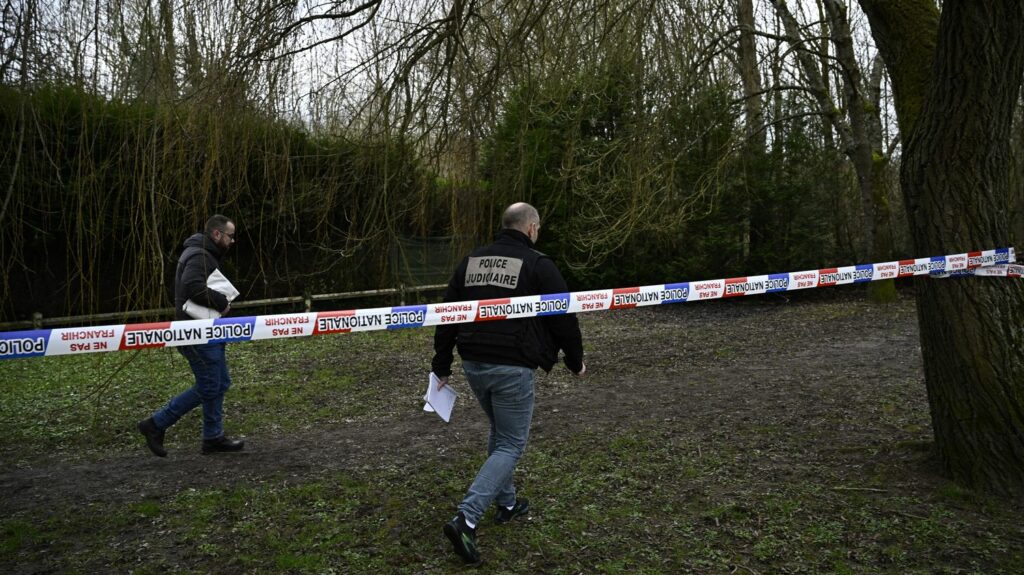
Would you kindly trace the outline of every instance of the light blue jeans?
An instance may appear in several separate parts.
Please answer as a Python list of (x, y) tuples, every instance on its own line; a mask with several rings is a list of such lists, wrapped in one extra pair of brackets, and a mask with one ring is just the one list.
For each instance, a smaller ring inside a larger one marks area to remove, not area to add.
[(491, 423), (488, 441), (488, 458), (482, 466), (459, 508), (468, 520), (475, 523), (480, 520), (489, 506), (494, 502), (506, 506), (512, 506), (517, 499), (513, 479), (514, 469), (527, 444), (532, 417), (534, 401), (534, 370), (524, 367), (477, 362), (464, 360), (462, 364), (464, 373), (473, 391)]
[(166, 429), (173, 425), (188, 412), (201, 405), (203, 417), (202, 439), (215, 439), (224, 435), (223, 426), (223, 398), (231, 384), (225, 353), (226, 343), (211, 343), (200, 345), (182, 346), (177, 348), (188, 361), (195, 378), (195, 383), (192, 387), (170, 400), (167, 405), (153, 414), (153, 421), (160, 430)]

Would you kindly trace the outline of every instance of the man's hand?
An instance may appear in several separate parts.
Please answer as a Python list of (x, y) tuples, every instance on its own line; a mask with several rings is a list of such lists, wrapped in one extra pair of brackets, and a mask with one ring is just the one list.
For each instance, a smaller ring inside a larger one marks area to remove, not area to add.
[(438, 381), (438, 390), (443, 389), (449, 382), (449, 376), (439, 376), (437, 377)]
[(579, 372), (573, 372), (574, 377), (582, 377), (585, 375), (586, 371), (586, 367), (585, 362), (584, 362)]

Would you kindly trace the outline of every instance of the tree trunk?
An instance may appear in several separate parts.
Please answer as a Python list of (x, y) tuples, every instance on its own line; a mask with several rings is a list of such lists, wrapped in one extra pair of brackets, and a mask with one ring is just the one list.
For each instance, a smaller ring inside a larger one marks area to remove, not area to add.
[(761, 168), (766, 151), (766, 134), (762, 102), (762, 84), (758, 64), (755, 36), (756, 28), (753, 4), (753, 0), (739, 0), (737, 7), (737, 17), (740, 33), (737, 60), (744, 93), (744, 107), (746, 118), (744, 157), (743, 184), (746, 189), (743, 200), (744, 216), (743, 258), (747, 261), (751, 254), (759, 253), (758, 246), (754, 245), (761, 236), (762, 231), (755, 220), (762, 221), (755, 206), (760, 203), (761, 191), (758, 184), (762, 179)]
[[(1009, 148), (1013, 113), (1024, 72), (1024, 3), (1020, 0), (945, 0), (940, 20), (936, 20), (933, 0), (860, 0), (892, 77), (901, 130), (907, 143), (900, 177), (914, 244), (919, 255), (945, 254), (998, 246), (1009, 239)], [(1020, 496), (1024, 491), (1024, 284), (992, 277), (918, 281), (918, 308), (926, 382), (939, 461), (953, 479), (969, 487)], [(925, 45), (928, 37), (938, 37), (930, 54)]]
[[(868, 137), (872, 153), (872, 203), (874, 210), (875, 228), (874, 243), (872, 250), (872, 261), (882, 262), (891, 260), (895, 254), (891, 217), (891, 164), (889, 156), (885, 153), (881, 120), (882, 99), (881, 94), (881, 85), (884, 72), (884, 61), (877, 54), (872, 63), (867, 90), (871, 111), (868, 124)], [(894, 278), (872, 282), (869, 287), (869, 298), (876, 303), (891, 303), (897, 299), (896, 287)]]
[[(859, 195), (860, 238), (855, 250), (860, 257), (867, 257), (875, 244), (875, 212), (872, 202), (873, 176), (872, 152), (868, 136), (868, 112), (866, 100), (863, 96), (862, 75), (854, 53), (852, 34), (846, 15), (846, 7), (837, 0), (823, 0), (821, 5), (827, 17), (822, 24), (824, 37), (826, 30), (835, 48), (835, 56), (843, 77), (842, 88), (845, 99), (846, 118), (839, 113), (840, 106), (833, 102), (829, 89), (828, 76), (817, 67), (813, 54), (804, 47), (805, 42), (801, 35), (799, 23), (784, 0), (772, 0), (772, 4), (785, 27), (787, 41), (793, 46), (797, 60), (822, 115), (827, 121), (825, 129), (830, 139), (829, 124), (839, 136), (840, 146), (854, 168)], [(827, 59), (828, 54), (819, 54), (818, 58)]]
[(822, 0), (831, 36), (843, 81), (842, 86), (847, 114), (849, 129), (845, 132), (848, 140), (843, 141), (844, 150), (854, 167), (860, 196), (862, 235), (860, 253), (869, 257), (878, 256), (873, 252), (875, 245), (875, 207), (873, 201), (874, 176), (872, 147), (868, 135), (871, 109), (868, 100), (864, 95), (865, 88), (860, 67), (856, 59), (852, 34), (846, 14), (847, 7), (837, 0)]
[(762, 101), (761, 103), (762, 85), (758, 65), (755, 37), (756, 28), (753, 5), (753, 0), (739, 0), (737, 8), (737, 18), (740, 30), (738, 57), (739, 67), (744, 93), (744, 107), (746, 114), (746, 134), (748, 145), (764, 153), (766, 142)]

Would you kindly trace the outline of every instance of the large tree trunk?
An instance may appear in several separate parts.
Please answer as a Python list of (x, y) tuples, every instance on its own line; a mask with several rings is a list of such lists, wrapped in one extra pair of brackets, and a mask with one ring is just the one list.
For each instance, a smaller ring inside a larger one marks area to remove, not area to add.
[[(1024, 72), (1024, 0), (945, 0), (937, 29), (933, 0), (860, 0), (892, 77), (900, 125), (906, 144), (900, 177), (913, 239), (918, 255), (944, 254), (1005, 245), (1010, 231), (1006, 209), (1009, 199), (1010, 136), (1014, 109)], [(939, 460), (953, 479), (968, 486), (1006, 494), (1024, 495), (1024, 285), (1016, 280), (971, 278), (923, 281), (918, 282), (918, 309), (927, 388)], [(938, 38), (933, 51), (926, 50), (928, 37)]]

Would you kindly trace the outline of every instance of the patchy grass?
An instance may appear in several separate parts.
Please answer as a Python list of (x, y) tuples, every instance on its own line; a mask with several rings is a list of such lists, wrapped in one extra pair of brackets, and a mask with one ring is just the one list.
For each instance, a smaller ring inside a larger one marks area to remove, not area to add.
[[(583, 316), (591, 377), (578, 382), (559, 371), (539, 378), (534, 433), (515, 480), (533, 506), (527, 519), (498, 528), (486, 517), (478, 533), (486, 573), (998, 574), (1024, 574), (1024, 537), (1020, 506), (957, 487), (936, 476), (928, 458), (929, 417), (918, 363), (912, 304), (886, 309), (843, 301), (785, 305), (705, 306), (678, 312), (644, 310)], [(145, 453), (133, 424), (190, 383), (187, 364), (174, 349), (0, 362), (0, 480), (6, 511), (0, 520), (0, 572), (123, 573), (463, 573), (441, 532), (481, 462), (484, 423), (463, 385), (455, 419), (449, 427), (418, 413), (430, 351), (431, 330), (407, 330), (234, 345), (228, 351), (235, 385), (227, 399), (228, 430), (250, 436), (251, 456), (204, 458), (193, 453), (200, 424), (196, 413), (169, 434), (172, 456), (162, 461)], [(871, 366), (873, 378), (846, 378), (835, 366)], [(59, 479), (62, 487), (47, 492), (45, 483)], [(275, 440), (278, 451), (259, 457)], [(81, 483), (59, 476), (82, 473)]]
[[(520, 485), (535, 498), (530, 519), (499, 528), (484, 522), (479, 543), (487, 559), (487, 573), (682, 573), (1019, 573), (1024, 568), (1019, 541), (998, 528), (1013, 525), (1020, 517), (997, 507), (967, 510), (959, 497), (915, 498), (870, 491), (834, 490), (821, 483), (767, 485), (747, 476), (747, 469), (728, 460), (699, 457), (692, 447), (659, 429), (641, 426), (610, 433), (580, 433), (535, 445), (518, 474)], [(469, 471), (481, 461), (477, 456), (425, 461), (412, 468), (382, 468), (324, 475), (295, 483), (287, 478), (228, 489), (185, 489), (169, 500), (80, 506), (40, 522), (27, 517), (5, 519), (0, 564), (34, 565), (63, 572), (129, 571), (146, 574), (182, 569), (221, 573), (261, 571), (373, 573), (448, 572), (461, 570), (439, 535), (440, 524), (461, 496)]]
[[(173, 348), (129, 352), (41, 358), (0, 362), (0, 453), (11, 453), (30, 458), (33, 453), (56, 451), (66, 457), (100, 457), (114, 449), (125, 449), (138, 444), (134, 425), (194, 383), (187, 361)], [(395, 366), (393, 350), (414, 348), (430, 352), (431, 333), (427, 330), (406, 330), (394, 333), (361, 333), (342, 336), (252, 342), (228, 347), (228, 358), (233, 384), (226, 401), (226, 425), (229, 433), (244, 435), (268, 430), (286, 433), (341, 421), (373, 420), (393, 412), (392, 393), (415, 397), (413, 390), (421, 385), (422, 365), (410, 367), (395, 389), (381, 394), (380, 370)], [(196, 444), (199, 436), (199, 409), (180, 422), (168, 436), (168, 446), (175, 449)]]

